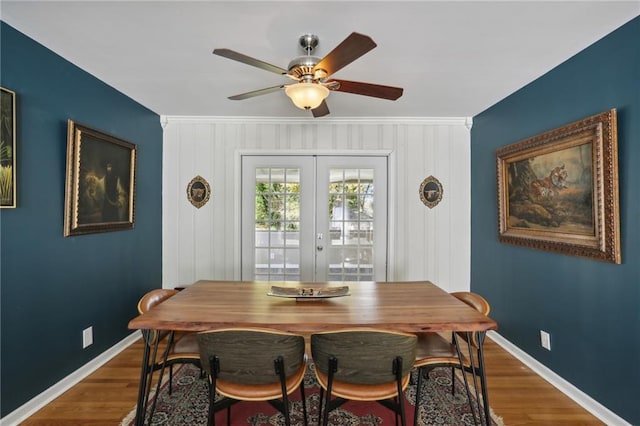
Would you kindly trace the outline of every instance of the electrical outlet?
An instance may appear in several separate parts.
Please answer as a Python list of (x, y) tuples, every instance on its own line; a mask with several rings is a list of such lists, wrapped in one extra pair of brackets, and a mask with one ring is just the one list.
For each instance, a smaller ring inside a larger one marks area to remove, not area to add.
[(550, 335), (547, 331), (540, 330), (540, 336), (541, 346), (546, 349), (550, 351), (551, 350), (551, 346)]
[(89, 327), (83, 330), (82, 339), (83, 337), (83, 349), (93, 344), (93, 335), (92, 326)]

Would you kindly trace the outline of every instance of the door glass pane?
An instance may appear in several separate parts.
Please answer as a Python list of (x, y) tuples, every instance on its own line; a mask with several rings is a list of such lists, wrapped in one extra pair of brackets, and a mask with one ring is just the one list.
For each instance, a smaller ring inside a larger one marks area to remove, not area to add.
[(300, 281), (300, 254), (299, 231), (300, 209), (300, 170), (293, 168), (255, 168), (255, 216), (254, 220), (255, 244), (255, 262), (254, 273), (255, 279), (271, 281), (293, 280)]
[(290, 228), (285, 232), (285, 240), (287, 247), (299, 247), (300, 243), (299, 228), (297, 223), (292, 223)]
[[(300, 214), (299, 210), (300, 200), (298, 193), (291, 193), (287, 192), (285, 195), (286, 204), (285, 217), (290, 225), (291, 221), (298, 221), (300, 218)], [(288, 224), (287, 228), (291, 228)]]
[(327, 275), (329, 280), (350, 281), (372, 280), (374, 276), (373, 259), (373, 228), (374, 170), (365, 168), (359, 169), (349, 169), (331, 168), (329, 174), (329, 194), (330, 244), (328, 248), (329, 270)]

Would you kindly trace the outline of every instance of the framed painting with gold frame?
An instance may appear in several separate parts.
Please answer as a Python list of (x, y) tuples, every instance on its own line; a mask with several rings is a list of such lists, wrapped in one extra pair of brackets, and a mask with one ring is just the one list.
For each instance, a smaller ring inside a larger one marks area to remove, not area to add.
[(65, 237), (84, 234), (124, 230), (134, 228), (134, 203), (136, 160), (136, 145), (114, 136), (68, 120), (67, 164), (66, 179), (64, 233)]
[(616, 109), (612, 109), (498, 149), (497, 155), (498, 208), (499, 238), (501, 242), (621, 264), (620, 238)]
[(16, 93), (0, 86), (0, 208), (16, 208), (16, 203)]

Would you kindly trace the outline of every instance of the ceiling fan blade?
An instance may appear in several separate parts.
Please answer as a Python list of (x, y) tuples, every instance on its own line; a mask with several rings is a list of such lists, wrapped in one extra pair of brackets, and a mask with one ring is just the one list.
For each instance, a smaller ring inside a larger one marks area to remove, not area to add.
[(353, 32), (318, 63), (313, 70), (314, 72), (319, 69), (326, 70), (327, 77), (360, 57), (377, 46), (375, 42), (368, 36)]
[(403, 92), (403, 88), (394, 87), (360, 82), (333, 79), (326, 83), (339, 82), (339, 87), (331, 90), (373, 97), (391, 100), (395, 100), (402, 96)]
[(240, 94), (228, 97), (228, 99), (233, 100), (241, 100), (253, 97), (267, 94), (275, 92), (283, 88), (285, 85), (279, 85), (277, 86), (269, 87)]
[(224, 48), (220, 49), (215, 49), (212, 53), (220, 56), (237, 61), (268, 71), (278, 74), (282, 75), (286, 75), (288, 71), (282, 68), (268, 63), (231, 50), (229, 49)]
[(316, 118), (328, 115), (330, 113), (326, 100), (323, 100), (321, 104), (319, 106), (312, 110), (313, 117)]

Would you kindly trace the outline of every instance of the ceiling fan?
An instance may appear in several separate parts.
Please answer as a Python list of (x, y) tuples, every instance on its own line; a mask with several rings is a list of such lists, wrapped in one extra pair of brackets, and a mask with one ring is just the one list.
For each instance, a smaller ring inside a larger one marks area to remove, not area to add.
[(244, 63), (267, 71), (286, 76), (296, 81), (295, 83), (278, 85), (231, 96), (230, 100), (240, 100), (275, 92), (283, 89), (297, 107), (302, 109), (311, 110), (314, 117), (321, 117), (330, 113), (325, 99), (331, 91), (336, 91), (392, 100), (398, 99), (403, 93), (403, 88), (329, 78), (336, 72), (376, 47), (375, 42), (368, 36), (353, 32), (329, 53), (323, 59), (310, 55), (318, 44), (318, 36), (310, 34), (302, 35), (299, 39), (299, 43), (307, 55), (294, 58), (285, 69), (225, 48), (215, 49), (214, 54)]

